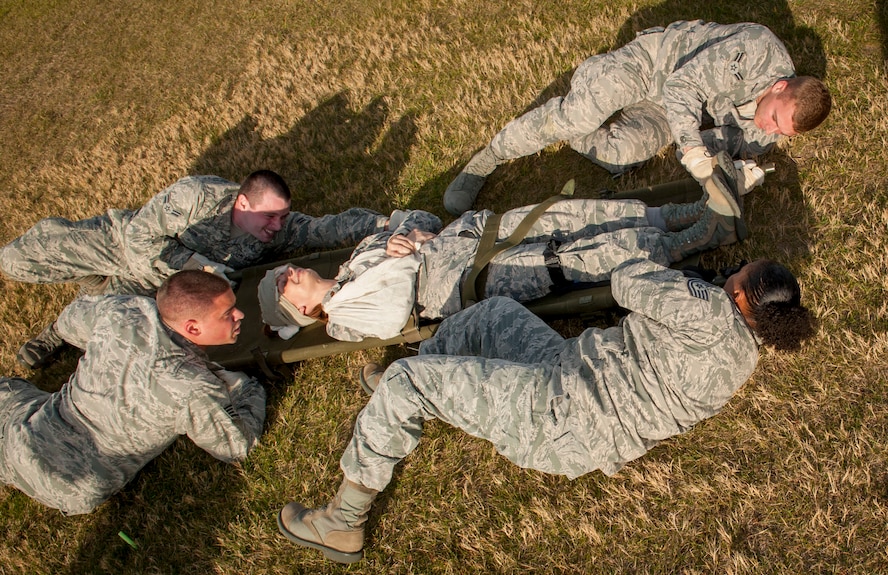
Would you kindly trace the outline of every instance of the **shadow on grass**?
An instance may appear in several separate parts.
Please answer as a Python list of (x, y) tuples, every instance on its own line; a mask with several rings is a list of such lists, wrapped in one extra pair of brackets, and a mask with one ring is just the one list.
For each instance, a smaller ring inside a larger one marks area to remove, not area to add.
[(365, 207), (387, 214), (391, 209), (392, 201), (391, 192), (397, 188), (400, 175), (410, 156), (410, 151), (416, 138), (415, 116), (408, 114), (391, 123), (388, 106), (383, 98), (376, 98), (359, 111), (354, 111), (347, 92), (339, 92), (308, 113), (287, 132), (277, 137), (263, 138), (256, 119), (250, 116), (245, 117), (217, 140), (195, 161), (191, 171), (196, 174), (216, 174), (238, 182), (256, 169), (271, 169), (281, 174), (292, 188), (294, 209), (314, 215), (337, 212), (355, 206)]
[[(517, 206), (540, 201), (560, 191), (562, 185), (571, 178), (576, 179), (577, 197), (596, 197), (605, 189), (621, 191), (687, 178), (687, 174), (675, 159), (671, 149), (640, 166), (617, 178), (563, 145), (550, 148), (536, 155), (517, 159), (500, 166), (488, 179), (475, 204), (475, 209), (488, 208), (498, 213)], [(826, 60), (821, 39), (814, 29), (797, 24), (786, 0), (766, 0), (755, 5), (736, 3), (714, 3), (703, 0), (670, 0), (635, 11), (617, 32), (611, 50), (621, 47), (634, 38), (637, 32), (655, 26), (665, 26), (674, 21), (699, 19), (721, 23), (754, 22), (766, 25), (783, 41), (792, 57), (798, 74), (825, 78)], [(747, 214), (751, 234), (756, 234), (756, 230), (770, 230), (775, 223), (779, 229), (792, 229), (798, 231), (791, 243), (796, 246), (806, 243), (807, 231), (790, 224), (806, 220), (803, 202), (794, 161), (779, 147), (764, 157), (763, 161), (775, 164), (777, 174), (768, 177), (766, 188), (757, 190), (757, 198), (779, 195), (781, 205), (786, 197), (795, 201), (791, 206), (783, 205), (784, 211), (762, 209), (763, 203), (753, 198), (751, 203), (758, 208), (753, 215)], [(462, 164), (454, 166), (426, 184), (416, 196), (425, 205), (441, 205), (444, 191), (471, 155), (466, 155)], [(562, 73), (533, 100), (517, 117), (541, 105), (550, 99), (568, 93), (574, 68)], [(882, 0), (880, 0), (880, 14), (886, 13)], [(779, 221), (772, 221), (775, 214)]]
[[(257, 121), (249, 115), (218, 139), (193, 164), (191, 174), (216, 174), (238, 182), (255, 169), (268, 168), (277, 171), (289, 182), (294, 194), (294, 207), (316, 215), (338, 212), (358, 204), (385, 213), (391, 210), (392, 198), (386, 192), (395, 188), (416, 136), (415, 118), (409, 114), (391, 123), (387, 104), (379, 97), (355, 112), (346, 93), (340, 93), (321, 103), (286, 133), (273, 138), (262, 138)], [(79, 547), (59, 573), (120, 572), (206, 573), (214, 571), (220, 552), (219, 537), (244, 511), (238, 503), (246, 489), (240, 468), (216, 460), (182, 437), (174, 445), (146, 466), (131, 483), (88, 517), (89, 529), (79, 538)], [(35, 378), (38, 387), (55, 390), (73, 370), (77, 355), (66, 353), (63, 365)], [(270, 413), (281, 399), (283, 386), (277, 383), (266, 386)], [(135, 549), (117, 535), (121, 530), (139, 546)]]
[(888, 69), (888, 1), (884, 0), (876, 0), (875, 7), (876, 15), (881, 35), (883, 65)]

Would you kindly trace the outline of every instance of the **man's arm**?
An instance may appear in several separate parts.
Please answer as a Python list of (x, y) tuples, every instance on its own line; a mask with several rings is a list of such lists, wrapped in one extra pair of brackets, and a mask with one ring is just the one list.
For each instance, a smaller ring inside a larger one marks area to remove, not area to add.
[(62, 311), (55, 323), (56, 330), (66, 342), (81, 349), (85, 348), (94, 331), (95, 324), (102, 312), (101, 309), (104, 303), (110, 300), (114, 296), (83, 296), (75, 299)]
[(356, 244), (365, 237), (384, 230), (388, 221), (388, 217), (363, 208), (352, 208), (339, 214), (314, 217), (297, 212), (292, 212), (285, 222), (285, 227), (280, 233), (282, 239), (281, 248), (285, 251), (292, 251), (300, 248), (321, 249), (329, 249)]
[(393, 257), (403, 257), (416, 251), (418, 245), (433, 238), (442, 229), (442, 222), (437, 216), (422, 210), (410, 210), (404, 218), (393, 230), (390, 225), (391, 234), (386, 245), (386, 253)]
[(257, 444), (263, 428), (265, 417), (266, 393), (259, 382), (241, 372), (231, 372), (220, 368), (212, 371), (206, 371), (204, 382), (188, 382), (195, 387), (187, 408), (179, 418), (180, 432), (188, 435), (194, 443), (218, 459), (228, 462), (243, 460)]
[(435, 215), (429, 212), (422, 210), (409, 210), (404, 218), (398, 225), (393, 228), (390, 225), (389, 230), (396, 235), (408, 235), (411, 231), (418, 230), (435, 234), (441, 231), (442, 227), (442, 221)]

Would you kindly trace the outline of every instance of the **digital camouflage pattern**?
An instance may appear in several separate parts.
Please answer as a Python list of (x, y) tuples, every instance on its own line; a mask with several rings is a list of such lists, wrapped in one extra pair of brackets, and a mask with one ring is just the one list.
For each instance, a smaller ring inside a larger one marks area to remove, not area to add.
[(128, 483), (139, 470), (183, 434), (219, 460), (228, 462), (244, 459), (259, 440), (265, 417), (265, 391), (256, 380), (238, 372), (229, 372), (210, 362), (202, 350), (162, 324), (153, 299), (139, 296), (80, 297), (65, 309), (56, 323), (58, 331), (70, 343), (85, 350), (75, 372), (56, 394), (45, 393), (22, 379), (0, 378), (0, 479), (42, 503), (70, 515), (88, 513)]
[[(566, 282), (564, 288), (577, 284), (607, 281), (613, 268), (628, 258), (641, 257), (666, 265), (673, 263), (667, 245), (670, 234), (648, 224), (645, 203), (635, 200), (565, 199), (554, 204), (535, 222), (522, 243), (497, 255), (489, 264), (484, 297), (505, 296), (520, 301), (527, 301), (547, 295), (555, 285), (546, 263), (548, 257), (555, 257)], [(421, 262), (416, 275), (416, 307), (421, 318), (435, 320), (451, 316), (462, 309), (461, 287), (472, 267), (484, 228), (492, 211), (466, 212), (420, 248)], [(341, 286), (347, 282), (366, 282), (365, 270), (354, 262), (379, 261), (361, 257), (373, 252), (384, 258), (385, 245), (392, 232), (386, 232), (366, 238), (355, 250), (350, 260), (341, 266), (337, 279)], [(337, 301), (337, 287), (323, 300), (330, 317), (325, 330), (333, 338), (342, 341), (359, 341), (371, 335), (337, 314), (345, 306)], [(505, 240), (535, 206), (526, 206), (505, 212), (500, 222), (498, 241)], [(405, 219), (410, 228), (435, 232), (437, 217), (415, 209)], [(381, 326), (389, 318), (406, 317), (399, 308), (413, 303), (387, 300), (377, 314)], [(369, 299), (359, 301), (364, 312), (372, 305)]]
[[(546, 295), (554, 283), (545, 265), (545, 253), (552, 239), (560, 245), (554, 251), (565, 274), (572, 281), (582, 282), (606, 280), (612, 266), (606, 264), (613, 258), (607, 253), (611, 246), (617, 247), (619, 262), (625, 259), (624, 249), (634, 250), (636, 257), (655, 257), (664, 263), (665, 253), (654, 249), (661, 232), (648, 223), (645, 203), (634, 200), (565, 199), (556, 203), (544, 212), (530, 230), (522, 243), (495, 256), (488, 266), (484, 297), (499, 295), (525, 301)], [(476, 212), (467, 212), (448, 226), (433, 240), (425, 244), (421, 250), (424, 260), (419, 273), (417, 302), (421, 316), (430, 319), (449, 317), (461, 309), (460, 289), (472, 266), (486, 222), (493, 213), (489, 209)], [(535, 206), (526, 206), (503, 213), (496, 241), (505, 241)]]
[(417, 446), (425, 420), (437, 418), (493, 443), (498, 451), (519, 466), (574, 478), (597, 469), (610, 475), (666, 438), (685, 432), (696, 423), (717, 413), (752, 373), (758, 360), (758, 341), (729, 296), (722, 289), (645, 260), (631, 260), (615, 269), (611, 280), (615, 301), (632, 312), (617, 326), (606, 329), (589, 328), (576, 338), (564, 339), (519, 304), (507, 298), (487, 299), (444, 321), (434, 337), (422, 343), (420, 355), (390, 364), (373, 396), (357, 418), (352, 437), (339, 463), (347, 479), (381, 492), (389, 482), (394, 466)]
[(187, 260), (196, 252), (216, 262), (238, 269), (285, 257), (298, 248), (325, 249), (356, 243), (365, 236), (384, 229), (387, 217), (365, 209), (353, 208), (339, 214), (315, 218), (298, 212), (292, 212), (272, 242), (265, 243), (235, 227), (231, 220), (231, 211), (240, 185), (215, 176), (190, 176), (179, 180), (154, 197), (139, 210), (110, 209), (106, 214), (75, 222), (60, 218), (43, 219), (27, 232), (0, 250), (0, 269), (13, 280), (35, 283), (52, 283), (76, 281), (90, 275), (109, 276), (111, 280), (104, 293), (152, 294), (166, 278), (182, 268)]
[[(568, 141), (572, 148), (615, 174), (650, 158), (662, 147), (674, 141), (680, 148), (705, 145), (714, 153), (724, 150), (734, 157), (752, 157), (767, 151), (779, 138), (757, 128), (753, 121), (757, 98), (778, 80), (796, 75), (793, 64), (782, 42), (765, 26), (749, 23), (723, 25), (698, 21), (682, 21), (640, 32), (635, 40), (614, 51), (590, 57), (578, 66), (571, 80), (571, 89), (566, 96), (553, 99), (507, 124), (491, 141), (490, 149), (499, 162), (529, 155), (559, 141)], [(715, 129), (700, 132), (704, 111), (714, 121)], [(617, 116), (607, 125), (602, 125), (618, 112)]]

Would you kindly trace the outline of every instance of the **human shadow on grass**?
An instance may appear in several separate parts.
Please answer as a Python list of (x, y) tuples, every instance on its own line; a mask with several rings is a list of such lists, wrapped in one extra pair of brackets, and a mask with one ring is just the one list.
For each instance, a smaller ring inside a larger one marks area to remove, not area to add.
[[(357, 205), (388, 214), (393, 203), (389, 191), (395, 189), (416, 136), (415, 116), (409, 114), (392, 121), (386, 102), (378, 97), (356, 112), (345, 92), (332, 96), (308, 113), (286, 133), (269, 139), (260, 135), (258, 121), (249, 115), (211, 144), (192, 166), (191, 174), (215, 174), (237, 182), (256, 169), (268, 168), (279, 172), (292, 187), (294, 209), (315, 215), (338, 212)], [(212, 571), (220, 553), (219, 534), (243, 512), (238, 508), (245, 488), (240, 468), (216, 460), (182, 437), (147, 466), (126, 487), (86, 518), (61, 521), (90, 521), (90, 525), (65, 569), (55, 569), (57, 573), (118, 572), (164, 572), (203, 573)], [(283, 392), (283, 385), (266, 383), (269, 412), (273, 411)], [(134, 548), (117, 534), (121, 531), (138, 545)], [(273, 513), (269, 513), (269, 526), (273, 527)]]
[(238, 182), (256, 169), (271, 169), (282, 175), (289, 185), (293, 194), (293, 209), (312, 215), (336, 213), (355, 206), (363, 207), (386, 213), (392, 210), (392, 192), (397, 189), (400, 174), (409, 160), (417, 129), (414, 115), (408, 114), (393, 120), (384, 98), (375, 98), (360, 110), (354, 111), (348, 92), (340, 92), (321, 103), (295, 124), (288, 132), (272, 138), (262, 138), (256, 118), (247, 116), (210, 145), (194, 163), (190, 172), (197, 174), (216, 174)]
[[(514, 160), (498, 167), (488, 179), (475, 202), (474, 209), (487, 208), (499, 212), (524, 204), (540, 201), (556, 193), (568, 179), (575, 178), (579, 196), (587, 197), (605, 189), (620, 191), (686, 178), (687, 174), (674, 157), (674, 148), (668, 148), (655, 158), (615, 179), (603, 169), (563, 145), (551, 147), (538, 154)], [(632, 14), (615, 34), (614, 43), (600, 52), (615, 50), (633, 40), (637, 32), (656, 26), (665, 26), (677, 20), (703, 20), (728, 24), (749, 21), (766, 25), (783, 41), (792, 57), (798, 74), (824, 78), (826, 71), (826, 59), (821, 40), (816, 31), (806, 26), (797, 24), (786, 0), (766, 0), (755, 5), (715, 3), (699, 0), (669, 0), (639, 10)], [(460, 163), (426, 183), (417, 196), (428, 199), (432, 204), (441, 204), (445, 189), (477, 149), (467, 151)], [(570, 81), (575, 68), (560, 73), (539, 95), (514, 117), (518, 117), (557, 96), (564, 96), (570, 90)], [(763, 158), (765, 162), (771, 162), (786, 175), (795, 173), (794, 163), (781, 149), (776, 149)], [(580, 56), (592, 56), (592, 52)]]

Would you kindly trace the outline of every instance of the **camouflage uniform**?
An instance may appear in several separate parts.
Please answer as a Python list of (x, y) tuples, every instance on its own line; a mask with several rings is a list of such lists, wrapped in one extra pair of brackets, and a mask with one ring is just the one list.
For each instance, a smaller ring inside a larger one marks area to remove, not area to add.
[(260, 383), (242, 373), (228, 372), (209, 361), (202, 350), (162, 324), (153, 299), (139, 296), (82, 297), (67, 307), (57, 321), (58, 330), (69, 342), (86, 350), (75, 372), (61, 390), (49, 395), (22, 379), (0, 378), (0, 478), (37, 500), (70, 515), (88, 513), (132, 480), (139, 470), (183, 434), (212, 455), (226, 462), (240, 460), (257, 444), (265, 418), (265, 392)]
[[(640, 32), (635, 40), (612, 52), (591, 57), (578, 66), (572, 78), (570, 92), (564, 97), (558, 97), (512, 121), (492, 139), (490, 149), (499, 162), (530, 155), (558, 141), (567, 140), (573, 149), (616, 174), (651, 157), (662, 147), (674, 141), (680, 148), (705, 145), (714, 153), (723, 150), (735, 157), (758, 155), (768, 150), (778, 139), (778, 135), (770, 135), (756, 127), (753, 121), (757, 99), (778, 80), (795, 76), (793, 64), (782, 42), (764, 26), (748, 23), (721, 25), (713, 23), (682, 21)], [(715, 128), (701, 133), (700, 128), (705, 113), (714, 122)], [(604, 123), (616, 114), (611, 123)]]
[(0, 270), (15, 280), (34, 283), (52, 283), (76, 281), (90, 275), (107, 276), (112, 279), (104, 293), (152, 294), (166, 277), (179, 270), (194, 252), (235, 269), (283, 258), (297, 248), (329, 248), (355, 243), (364, 237), (383, 229), (388, 217), (367, 210), (352, 208), (340, 214), (316, 218), (293, 211), (271, 243), (265, 243), (233, 226), (230, 215), (240, 185), (214, 176), (192, 176), (181, 179), (163, 191), (138, 210), (111, 209), (106, 214), (75, 222), (60, 218), (43, 219), (26, 233), (0, 250)]
[[(614, 267), (629, 257), (644, 257), (663, 264), (672, 263), (661, 241), (663, 231), (649, 226), (645, 203), (635, 200), (570, 199), (558, 202), (541, 215), (530, 230), (523, 243), (500, 253), (489, 264), (484, 297), (506, 296), (523, 302), (547, 295), (555, 284), (550, 267), (556, 263), (567, 284), (605, 281)], [(494, 212), (484, 210), (465, 213), (420, 248), (421, 263), (417, 274), (416, 303), (420, 316), (427, 319), (438, 319), (450, 316), (462, 309), (460, 289), (471, 269), (486, 222)], [(390, 231), (368, 238), (357, 247), (350, 261), (343, 265), (336, 279), (341, 282), (361, 282), (360, 270), (350, 263), (371, 249), (383, 254)], [(336, 340), (358, 341), (369, 335), (337, 321), (336, 314), (331, 310), (327, 330)], [(534, 206), (527, 206), (505, 212), (500, 222), (498, 241), (505, 240)], [(390, 318), (403, 316), (395, 309), (401, 306), (412, 307), (413, 301), (393, 301), (389, 298), (385, 303), (385, 315)], [(403, 224), (409, 227), (437, 231), (419, 224), (411, 226), (415, 218), (423, 218), (426, 212), (412, 211)], [(337, 298), (335, 289), (325, 300), (325, 308)], [(392, 337), (392, 334), (372, 334), (378, 337)]]
[(698, 422), (717, 413), (753, 372), (758, 356), (758, 341), (729, 296), (722, 289), (645, 260), (632, 260), (613, 270), (612, 289), (618, 304), (632, 311), (617, 327), (588, 329), (576, 338), (565, 339), (513, 300), (492, 297), (444, 321), (435, 336), (422, 344), (419, 357), (403, 359), (390, 365), (365, 409), (357, 417), (353, 435), (340, 461), (346, 479), (381, 492), (390, 481), (393, 467), (417, 446), (425, 420), (437, 418), (493, 443), (499, 452), (519, 466), (574, 478), (597, 469), (611, 475), (662, 440), (687, 431)]

